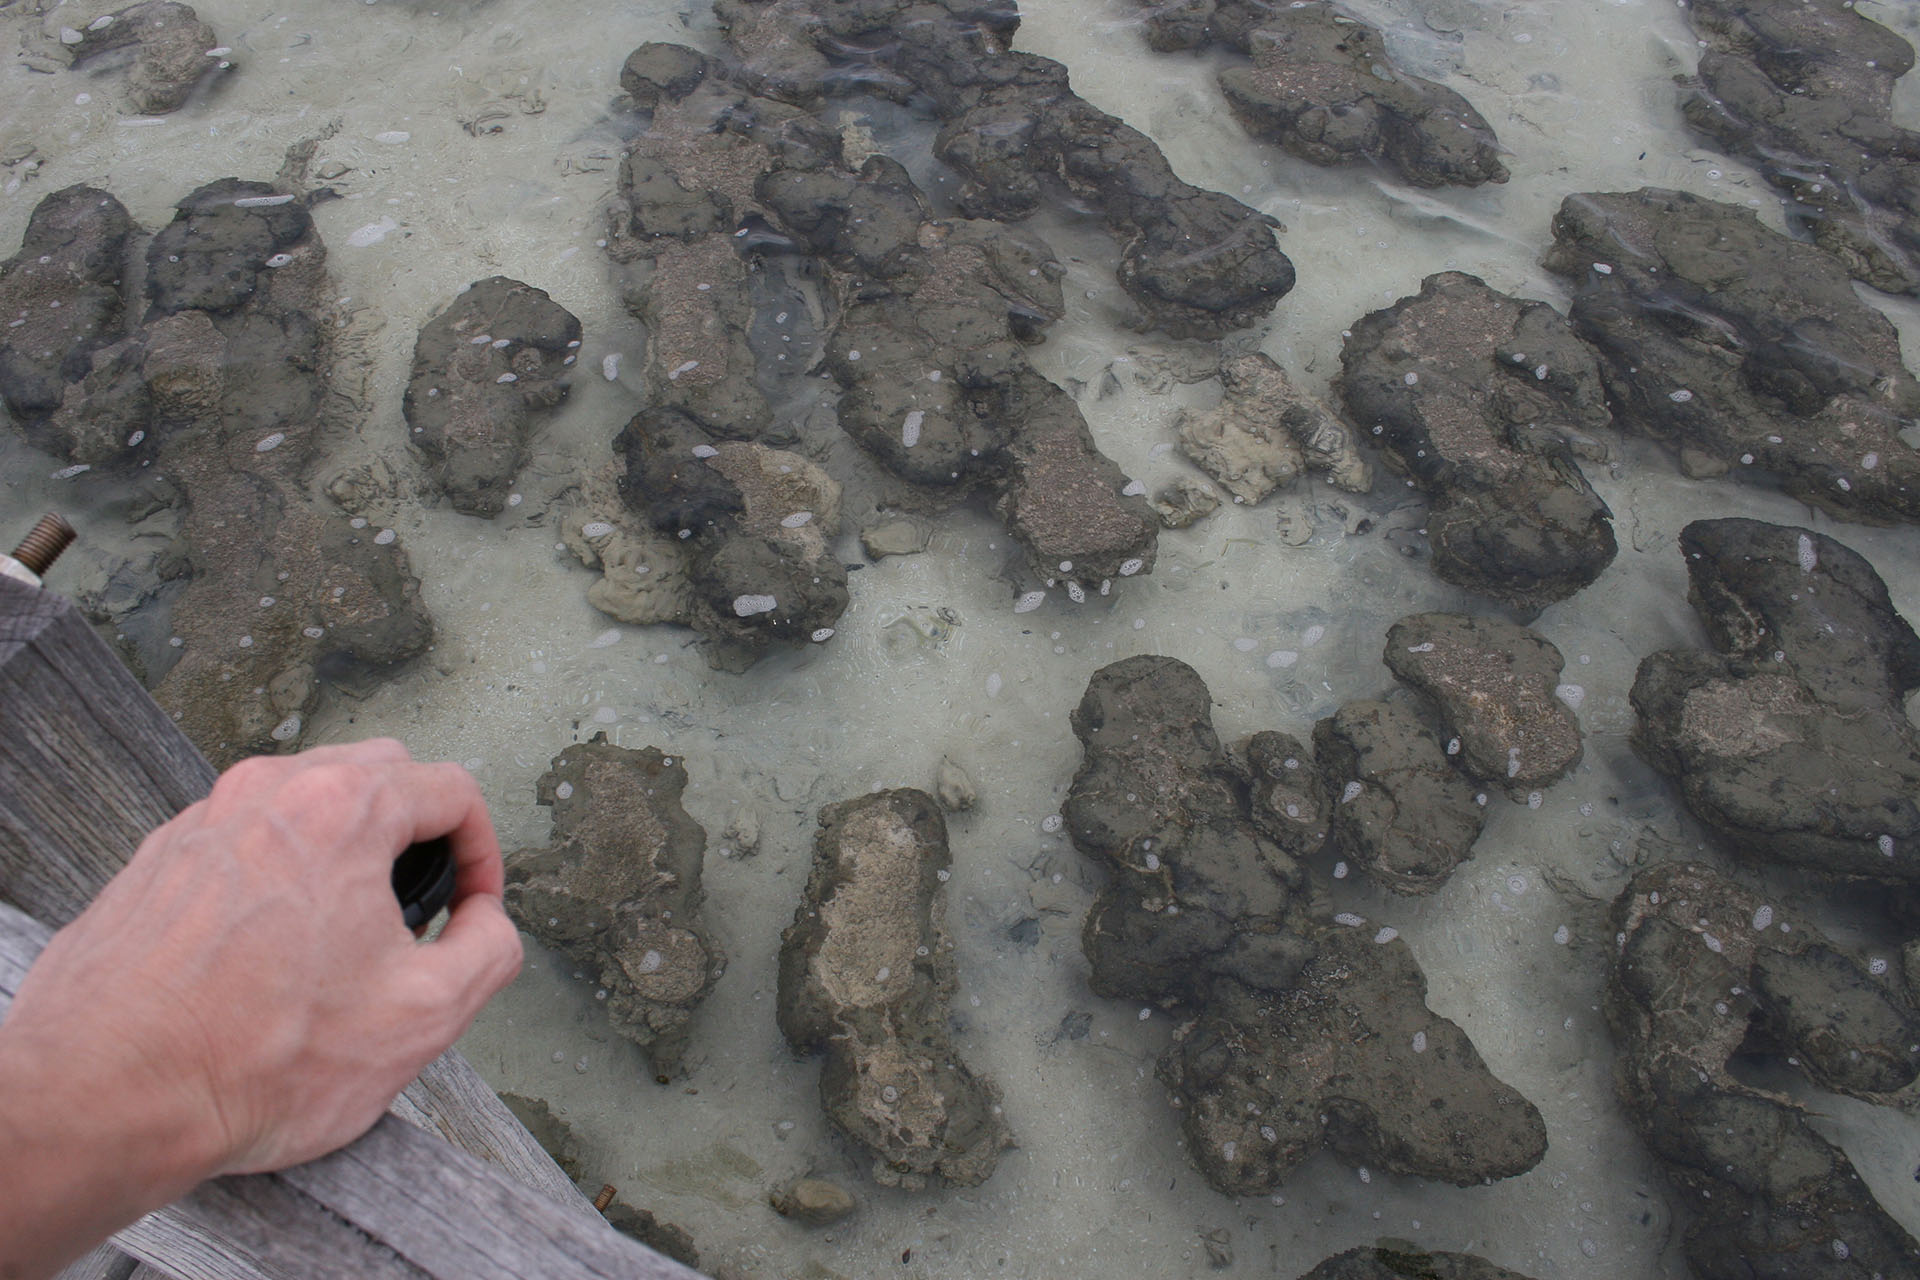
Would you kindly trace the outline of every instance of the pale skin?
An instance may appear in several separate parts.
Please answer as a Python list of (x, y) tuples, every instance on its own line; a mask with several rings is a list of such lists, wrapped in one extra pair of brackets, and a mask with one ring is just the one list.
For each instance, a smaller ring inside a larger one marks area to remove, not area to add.
[[(85, 912), (57, 933), (30, 970), (0, 1028), (0, 1280), (47, 1277), (108, 1235), (216, 1175), (281, 1169), (341, 1147), (373, 1125), (397, 1093), (465, 1030), (481, 1007), (519, 972), (522, 945), (502, 906), (503, 873), (499, 845), (476, 783), (457, 765), (415, 763), (397, 741), (372, 741), (242, 762), (220, 778), (209, 795), (154, 831)], [(435, 939), (420, 942), (405, 925), (389, 882), (392, 860), (409, 842), (448, 834), (458, 869), (451, 917)]]

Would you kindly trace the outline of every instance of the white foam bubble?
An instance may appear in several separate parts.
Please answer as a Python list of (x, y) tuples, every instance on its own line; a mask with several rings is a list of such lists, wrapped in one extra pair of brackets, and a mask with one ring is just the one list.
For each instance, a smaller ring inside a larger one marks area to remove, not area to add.
[(794, 529), (802, 527), (811, 521), (813, 513), (805, 511), (793, 513), (783, 518), (780, 523), (783, 528)]
[(911, 448), (919, 442), (925, 414), (920, 410), (913, 410), (906, 415), (902, 427), (902, 442), (904, 447)]
[(767, 594), (744, 594), (733, 599), (733, 608), (736, 615), (742, 618), (772, 612), (777, 606), (777, 601), (774, 596)]
[(377, 222), (363, 225), (349, 234), (346, 241), (350, 247), (368, 247), (381, 241), (391, 232), (398, 229), (398, 223), (390, 217), (384, 217)]
[(601, 364), (604, 379), (610, 382), (616, 381), (619, 376), (622, 353), (614, 352), (604, 355)]
[(1042, 591), (1037, 590), (1024, 593), (1016, 602), (1013, 607), (1013, 612), (1017, 614), (1026, 613), (1038, 608), (1044, 601), (1046, 593)]
[(581, 532), (582, 536), (589, 539), (601, 538), (611, 535), (614, 531), (614, 526), (608, 521), (591, 521), (582, 525)]

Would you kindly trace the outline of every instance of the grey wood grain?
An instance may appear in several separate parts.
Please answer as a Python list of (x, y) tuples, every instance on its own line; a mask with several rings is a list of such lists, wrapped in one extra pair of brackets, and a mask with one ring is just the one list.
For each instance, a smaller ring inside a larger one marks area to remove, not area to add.
[[(136, 1280), (138, 1269), (144, 1265), (122, 1253), (110, 1243), (104, 1243), (85, 1256), (76, 1260), (58, 1273), (54, 1280)], [(174, 1280), (148, 1268), (148, 1276), (138, 1280)]]

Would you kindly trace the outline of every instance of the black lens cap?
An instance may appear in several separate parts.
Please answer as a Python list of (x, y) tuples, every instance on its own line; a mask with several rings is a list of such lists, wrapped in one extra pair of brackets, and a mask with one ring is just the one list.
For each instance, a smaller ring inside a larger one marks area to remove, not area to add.
[(392, 888), (402, 908), (404, 924), (415, 931), (432, 919), (451, 901), (455, 886), (455, 866), (449, 838), (442, 836), (409, 845), (394, 861), (391, 876)]

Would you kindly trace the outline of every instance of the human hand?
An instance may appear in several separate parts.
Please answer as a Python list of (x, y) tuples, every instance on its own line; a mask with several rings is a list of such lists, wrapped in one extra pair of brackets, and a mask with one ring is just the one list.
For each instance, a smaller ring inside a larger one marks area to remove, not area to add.
[[(244, 761), (219, 778), (210, 795), (153, 832), (86, 911), (56, 935), (26, 976), (0, 1036), (16, 1062), (35, 1047), (101, 1079), (125, 1072), (136, 1099), (176, 1121), (175, 1157), (192, 1167), (186, 1186), (209, 1175), (283, 1168), (334, 1150), (368, 1129), (402, 1088), (465, 1029), (486, 1001), (517, 974), (522, 946), (500, 903), (503, 877), (499, 847), (476, 783), (457, 765), (414, 763), (399, 742), (372, 741)], [(405, 925), (389, 882), (393, 859), (409, 842), (448, 834), (457, 868), (451, 919), (436, 940), (419, 944)]]

